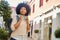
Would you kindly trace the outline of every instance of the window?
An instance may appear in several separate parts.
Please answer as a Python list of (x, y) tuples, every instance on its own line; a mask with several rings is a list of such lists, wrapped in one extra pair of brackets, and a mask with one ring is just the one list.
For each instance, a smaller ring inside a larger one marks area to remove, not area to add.
[(48, 0), (45, 1), (47, 2)]
[(33, 6), (33, 14), (35, 10), (35, 3)]
[(29, 1), (32, 2), (32, 0)]
[(42, 20), (40, 20), (40, 27), (42, 27)]
[(39, 7), (43, 6), (43, 0), (40, 0), (39, 3)]

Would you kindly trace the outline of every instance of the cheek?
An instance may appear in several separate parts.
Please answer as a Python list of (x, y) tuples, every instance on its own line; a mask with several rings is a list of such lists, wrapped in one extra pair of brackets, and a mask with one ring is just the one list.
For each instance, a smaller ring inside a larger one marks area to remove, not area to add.
[(27, 13), (27, 10), (25, 10), (25, 13)]

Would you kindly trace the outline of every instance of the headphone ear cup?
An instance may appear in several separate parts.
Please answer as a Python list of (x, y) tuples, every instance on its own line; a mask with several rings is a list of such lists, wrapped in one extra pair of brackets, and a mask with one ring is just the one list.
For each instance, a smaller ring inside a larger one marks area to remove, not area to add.
[(25, 21), (26, 17), (26, 16), (24, 16), (23, 18)]

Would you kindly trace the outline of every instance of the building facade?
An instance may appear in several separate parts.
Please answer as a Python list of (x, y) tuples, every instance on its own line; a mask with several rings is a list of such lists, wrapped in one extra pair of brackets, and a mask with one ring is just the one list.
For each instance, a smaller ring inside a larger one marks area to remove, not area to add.
[(32, 38), (35, 38), (36, 33), (35, 35), (34, 30), (38, 29), (39, 30), (39, 34), (37, 35), (39, 40), (56, 40), (54, 33), (56, 29), (60, 27), (60, 20), (59, 22), (60, 18), (59, 19), (60, 15), (60, 0), (56, 1), (58, 0), (31, 0), (31, 2), (29, 4), (31, 8), (31, 15), (29, 17), (30, 19), (33, 23), (33, 30), (31, 31), (33, 31), (32, 35), (33, 33)]

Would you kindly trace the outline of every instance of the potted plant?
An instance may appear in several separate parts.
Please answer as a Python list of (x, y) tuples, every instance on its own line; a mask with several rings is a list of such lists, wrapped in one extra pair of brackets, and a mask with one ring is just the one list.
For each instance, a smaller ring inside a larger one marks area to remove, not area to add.
[(39, 35), (38, 37), (39, 33), (38, 35), (39, 31), (40, 30), (36, 29), (34, 30), (35, 36), (34, 35), (35, 39), (35, 40), (39, 40), (38, 39)]
[(54, 35), (55, 33), (56, 40), (60, 40), (60, 28), (58, 28), (56, 29)]
[(37, 29), (33, 31), (36, 33), (39, 33), (39, 30)]

